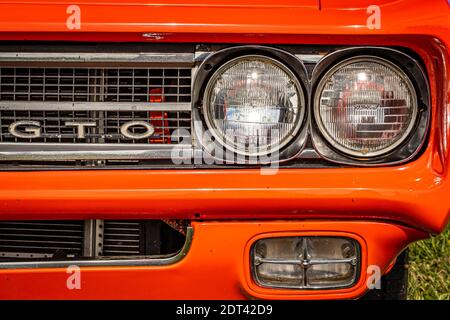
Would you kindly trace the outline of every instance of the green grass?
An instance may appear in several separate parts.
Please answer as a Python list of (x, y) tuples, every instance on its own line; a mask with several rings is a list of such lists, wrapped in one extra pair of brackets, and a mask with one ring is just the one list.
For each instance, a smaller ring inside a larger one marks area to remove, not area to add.
[(419, 300), (425, 299), (440, 300), (450, 300), (450, 224), (446, 231), (442, 234), (427, 240), (417, 242), (410, 246), (409, 255), (409, 272), (408, 299)]

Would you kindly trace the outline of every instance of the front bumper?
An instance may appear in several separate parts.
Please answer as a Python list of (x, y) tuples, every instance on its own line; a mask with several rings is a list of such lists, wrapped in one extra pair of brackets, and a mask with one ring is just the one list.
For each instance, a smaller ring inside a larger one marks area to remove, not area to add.
[(2, 172), (0, 188), (0, 220), (37, 219), (41, 220), (76, 219), (113, 219), (117, 218), (210, 220), (251, 219), (323, 219), (380, 220), (403, 224), (424, 231), (438, 233), (444, 229), (450, 217), (448, 199), (450, 188), (449, 179), (432, 169), (433, 162), (432, 153), (428, 152), (415, 162), (396, 167), (323, 169), (280, 169), (275, 175), (261, 175), (261, 171), (256, 169), (228, 170), (120, 170), (64, 171)]
[[(219, 222), (193, 222), (194, 232), (193, 240), (187, 253), (184, 258), (172, 264), (157, 266), (119, 267), (81, 267), (81, 285), (79, 289), (68, 289), (67, 282), (69, 275), (66, 268), (32, 269), (0, 269), (0, 299), (163, 299), (349, 299), (356, 298), (366, 293), (369, 266), (378, 266), (382, 273), (386, 272), (398, 253), (410, 242), (426, 237), (426, 234), (407, 227), (393, 224), (366, 221), (356, 222), (333, 221), (253, 221)], [(281, 235), (342, 235), (356, 239), (361, 245), (361, 273), (357, 283), (352, 288), (315, 291), (309, 290), (300, 290), (270, 289), (258, 287), (250, 276), (250, 247), (254, 241), (262, 236), (274, 234)]]

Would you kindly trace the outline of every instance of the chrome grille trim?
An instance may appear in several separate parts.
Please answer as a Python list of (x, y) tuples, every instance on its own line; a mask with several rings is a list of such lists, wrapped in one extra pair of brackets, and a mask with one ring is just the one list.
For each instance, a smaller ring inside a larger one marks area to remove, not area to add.
[(128, 102), (97, 102), (93, 103), (89, 102), (43, 102), (31, 101), (27, 102), (7, 101), (9, 102), (0, 101), (0, 111), (4, 110), (49, 111), (118, 111), (116, 110), (125, 111), (191, 111), (191, 103), (156, 103), (134, 102), (126, 103)]
[[(0, 161), (51, 161), (90, 160), (117, 160), (172, 159), (172, 150), (176, 147), (183, 150), (183, 156), (190, 157), (192, 153), (192, 145), (185, 145), (177, 147), (184, 138), (191, 139), (186, 133), (178, 134), (173, 133), (178, 129), (183, 129), (190, 133), (192, 128), (191, 107), (192, 81), (195, 62), (193, 53), (176, 53), (130, 52), (124, 53), (68, 52), (0, 52)], [(154, 128), (154, 134), (149, 138), (137, 140), (125, 137), (120, 129), (125, 123), (135, 121), (149, 122)], [(37, 121), (42, 129), (38, 138), (23, 138), (12, 135), (10, 124), (19, 121)], [(96, 122), (96, 127), (86, 127), (86, 136), (80, 139), (76, 134), (76, 129), (65, 124), (75, 122)]]
[(194, 53), (109, 53), (80, 53), (67, 53), (61, 52), (57, 53), (37, 52), (4, 52), (0, 54), (0, 63), (15, 62), (38, 62), (59, 63), (78, 62), (87, 63), (91, 62), (96, 63), (125, 63), (128, 65), (136, 63), (141, 64), (173, 64), (191, 66), (194, 62)]
[(192, 158), (193, 152), (191, 145), (185, 145), (181, 144), (177, 145), (138, 145), (134, 144), (130, 145), (122, 144), (48, 144), (43, 143), (39, 144), (19, 143), (2, 143), (0, 146), (0, 161), (23, 161), (32, 160), (39, 161), (72, 160), (109, 160), (113, 159), (118, 160), (151, 159), (183, 159), (188, 160)]

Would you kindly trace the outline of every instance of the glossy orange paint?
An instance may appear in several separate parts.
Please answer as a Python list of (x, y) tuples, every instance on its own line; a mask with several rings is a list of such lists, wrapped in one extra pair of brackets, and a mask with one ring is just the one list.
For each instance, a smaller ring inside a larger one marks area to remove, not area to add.
[[(0, 299), (227, 299), (242, 299), (247, 298), (270, 299), (351, 299), (364, 294), (368, 275), (372, 275), (372, 270), (367, 274), (368, 266), (375, 265), (380, 267), (383, 272), (400, 251), (410, 242), (427, 236), (413, 229), (393, 224), (365, 221), (356, 222), (322, 221), (294, 221), (252, 222), (248, 221), (236, 222), (194, 222), (194, 236), (191, 249), (184, 259), (174, 265), (159, 267), (147, 267), (81, 268), (81, 290), (68, 290), (66, 284), (68, 276), (65, 269), (15, 270), (0, 270)], [(249, 249), (255, 240), (262, 236), (281, 235), (308, 235), (315, 234), (337, 236), (349, 236), (360, 242), (362, 250), (361, 276), (357, 284), (349, 289), (318, 291), (301, 291), (277, 289), (265, 289), (257, 286), (252, 280), (249, 267)]]
[[(275, 175), (262, 175), (259, 170), (128, 170), (102, 171), (4, 172), (0, 174), (3, 182), (0, 186), (0, 219), (26, 219), (115, 218), (127, 217), (140, 218), (220, 219), (273, 218), (308, 218), (375, 219), (395, 221), (437, 234), (444, 228), (449, 218), (448, 148), (442, 143), (447, 132), (444, 113), (450, 104), (446, 104), (448, 85), (447, 51), (433, 38), (421, 36), (402, 36), (383, 37), (375, 36), (363, 38), (346, 38), (347, 43), (369, 42), (373, 45), (397, 45), (411, 48), (421, 56), (429, 74), (432, 99), (432, 124), (427, 148), (418, 160), (401, 166), (377, 168), (305, 169), (280, 169)], [(316, 41), (321, 42), (340, 43), (345, 39), (329, 37), (325, 38), (317, 36)]]
[(448, 181), (431, 170), (424, 157), (415, 162), (401, 167), (364, 169), (280, 169), (276, 175), (265, 176), (258, 170), (167, 170), (127, 171), (3, 172), (0, 188), (0, 219), (57, 219), (124, 218), (221, 219), (317, 218), (372, 219), (397, 221), (426, 231), (439, 232), (446, 224), (448, 217)]
[[(0, 2), (0, 41), (27, 40), (58, 41), (165, 42), (362, 45), (401, 46), (416, 52), (422, 60), (430, 81), (432, 120), (427, 147), (418, 159), (405, 165), (375, 168), (305, 169), (280, 169), (276, 175), (261, 175), (259, 170), (140, 170), (0, 172), (0, 219), (179, 218), (205, 221), (195, 223), (194, 245), (185, 260), (173, 266), (140, 268), (83, 268), (83, 291), (70, 291), (65, 288), (66, 270), (0, 270), (0, 285), (0, 298), (240, 298), (245, 297), (268, 298), (353, 298), (363, 294), (365, 274), (355, 288), (333, 292), (291, 292), (258, 288), (250, 279), (248, 272), (248, 249), (250, 239), (262, 233), (287, 232), (315, 232), (355, 234), (365, 247), (365, 265), (378, 264), (385, 270), (400, 251), (411, 241), (426, 236), (421, 231), (437, 233), (443, 230), (450, 217), (450, 182), (448, 177), (450, 149), (450, 91), (449, 82), (450, 10), (446, 0), (385, 0), (380, 2), (382, 24), (381, 29), (369, 30), (366, 25), (368, 16), (367, 7), (373, 1), (300, 0), (265, 1), (261, 0), (197, 0), (193, 1), (169, 0), (154, 2), (147, 0), (119, 1), (77, 0), (81, 10), (81, 30), (67, 30), (67, 7), (73, 1), (13, 1)], [(265, 219), (260, 222), (248, 222), (249, 219)], [(225, 222), (237, 218), (244, 222)], [(285, 219), (273, 223), (268, 219)], [(142, 33), (153, 35), (145, 38)]]
[(382, 28), (378, 30), (368, 30), (366, 22), (368, 17), (367, 11), (370, 1), (347, 1), (283, 0), (279, 1), (261, 0), (166, 0), (159, 1), (143, 0), (83, 0), (75, 1), (82, 11), (81, 30), (67, 30), (66, 20), (68, 16), (67, 7), (75, 3), (70, 0), (8, 0), (0, 2), (0, 30), (6, 32), (144, 32), (179, 33), (207, 33), (216, 34), (231, 33), (238, 37), (243, 34), (291, 34), (295, 35), (310, 34), (314, 35), (321, 34), (425, 34), (436, 35), (446, 30), (449, 21), (447, 1), (443, 0), (432, 0), (425, 4), (419, 0), (386, 0), (379, 3), (382, 11)]

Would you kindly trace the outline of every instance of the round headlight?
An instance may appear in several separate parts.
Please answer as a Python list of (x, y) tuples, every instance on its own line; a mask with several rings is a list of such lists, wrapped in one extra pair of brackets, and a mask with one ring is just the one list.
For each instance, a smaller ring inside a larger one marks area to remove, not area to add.
[(315, 94), (315, 99), (314, 111), (316, 122), (321, 132), (328, 142), (341, 151), (352, 156), (371, 157), (388, 153), (405, 141), (415, 124), (418, 112), (417, 96), (412, 82), (402, 70), (387, 60), (375, 57), (364, 56), (343, 61), (332, 68), (324, 75), (319, 84)]
[(206, 87), (204, 101), (204, 114), (207, 125), (215, 139), (228, 149), (234, 152), (248, 156), (254, 156), (271, 153), (285, 146), (297, 133), (303, 120), (305, 109), (305, 100), (301, 85), (293, 73), (284, 65), (273, 59), (261, 56), (243, 56), (230, 61), (221, 66), (212, 76)]

